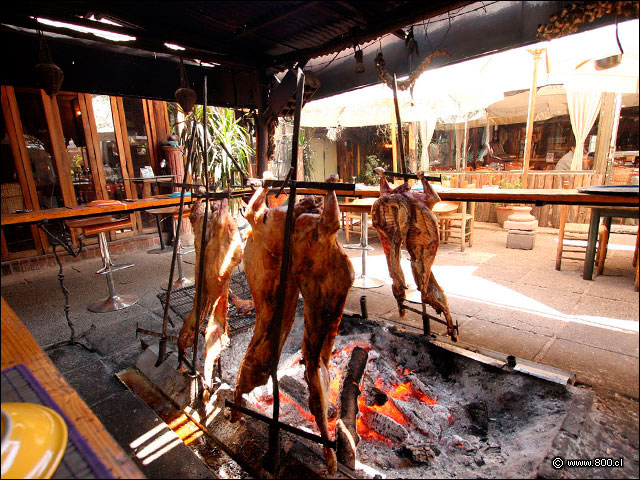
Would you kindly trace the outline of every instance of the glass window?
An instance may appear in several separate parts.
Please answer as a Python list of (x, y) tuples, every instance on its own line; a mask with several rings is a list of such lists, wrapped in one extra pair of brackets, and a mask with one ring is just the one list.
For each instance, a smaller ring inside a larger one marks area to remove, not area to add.
[[(149, 148), (143, 104), (141, 99), (129, 98), (123, 98), (124, 111), (126, 120), (127, 134), (131, 155), (134, 177), (142, 177), (141, 168), (151, 166), (151, 159)], [(141, 216), (143, 228), (156, 228), (155, 217), (145, 212), (141, 212)], [(133, 183), (138, 192), (138, 196), (141, 198), (145, 196), (142, 183)]]
[(35, 91), (21, 91), (16, 89), (16, 97), (24, 134), (26, 146), (30, 159), (39, 202), (41, 209), (55, 208), (64, 206), (62, 195), (51, 147), (49, 130), (47, 124), (40, 93)]
[(97, 199), (95, 188), (91, 175), (87, 153), (86, 141), (77, 94), (69, 94), (61, 93), (57, 95), (57, 100), (62, 126), (65, 143), (71, 171), (76, 198), (78, 204), (84, 204)]
[[(0, 134), (2, 138), (0, 145), (1, 151), (1, 155), (0, 159), (1, 163), (0, 173), (1, 181), (1, 213), (4, 214), (12, 213), (16, 210), (26, 208), (23, 199), (23, 195), (17, 174), (5, 122), (4, 115), (0, 115)], [(9, 253), (14, 253), (26, 250), (36, 249), (30, 227), (25, 225), (10, 226), (3, 227), (3, 231)]]
[(143, 107), (141, 99), (127, 98), (123, 98), (123, 102), (126, 121), (127, 132), (132, 158), (132, 164), (134, 168), (134, 174), (136, 177), (141, 176), (140, 169), (146, 166), (151, 166), (151, 161), (146, 130), (146, 125)]
[(105, 95), (92, 95), (92, 102), (104, 169), (107, 191), (109, 198), (119, 200), (126, 198), (123, 180), (123, 174), (121, 166), (120, 155), (117, 145), (111, 107), (110, 97)]

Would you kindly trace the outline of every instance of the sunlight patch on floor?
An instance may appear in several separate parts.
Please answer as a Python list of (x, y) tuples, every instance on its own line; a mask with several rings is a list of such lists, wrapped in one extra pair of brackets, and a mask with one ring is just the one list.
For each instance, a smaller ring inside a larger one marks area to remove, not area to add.
[[(563, 313), (554, 308), (514, 290), (476, 275), (477, 266), (434, 266), (432, 270), (436, 278), (448, 297), (461, 299), (501, 308), (561, 321), (578, 323), (612, 330), (628, 332), (639, 332), (638, 321), (587, 315), (582, 314), (576, 315)], [(374, 277), (391, 286), (392, 281), (389, 275), (385, 255), (369, 255), (367, 261), (367, 275)], [(410, 261), (402, 258), (401, 265), (407, 286), (412, 290), (416, 288), (411, 271)], [(357, 277), (361, 272), (361, 262), (352, 260)]]

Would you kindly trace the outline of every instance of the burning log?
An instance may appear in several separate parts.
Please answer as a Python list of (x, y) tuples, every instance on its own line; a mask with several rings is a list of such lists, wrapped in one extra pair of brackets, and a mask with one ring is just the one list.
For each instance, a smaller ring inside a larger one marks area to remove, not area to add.
[(355, 468), (355, 451), (360, 439), (357, 434), (356, 427), (356, 417), (358, 413), (358, 398), (360, 395), (360, 385), (365, 369), (368, 357), (367, 351), (357, 346), (353, 350), (343, 382), (340, 397), (340, 413), (338, 421), (336, 423), (337, 457), (339, 462), (354, 470)]
[(386, 439), (391, 442), (397, 444), (403, 443), (409, 437), (407, 430), (402, 425), (386, 415), (371, 410), (365, 417), (365, 423), (367, 427)]

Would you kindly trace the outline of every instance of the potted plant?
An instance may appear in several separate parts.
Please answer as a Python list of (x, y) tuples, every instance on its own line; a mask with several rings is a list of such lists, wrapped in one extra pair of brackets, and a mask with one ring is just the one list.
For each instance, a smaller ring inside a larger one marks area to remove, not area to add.
[[(512, 204), (499, 202), (494, 204), (496, 211), (496, 215), (498, 224), (503, 227), (505, 222), (511, 214), (516, 213), (521, 207), (516, 204)], [(521, 188), (521, 184), (519, 181), (515, 183), (511, 183), (504, 180), (501, 180), (499, 183), (500, 188), (505, 189), (517, 189)]]
[[(190, 114), (185, 117), (185, 123), (181, 137), (183, 146), (187, 149), (191, 143), (192, 122), (196, 121), (195, 138), (195, 144), (198, 154), (193, 156), (193, 163), (191, 169), (194, 180), (204, 182), (204, 172), (208, 171), (211, 184), (223, 189), (230, 183), (233, 184), (233, 176), (236, 172), (235, 165), (219, 142), (223, 142), (233, 156), (236, 163), (248, 174), (249, 159), (253, 151), (249, 141), (249, 135), (247, 131), (241, 124), (241, 119), (234, 119), (234, 110), (226, 108), (210, 107), (207, 111), (207, 153), (203, 156), (205, 132), (202, 127), (202, 105), (196, 105)], [(203, 168), (201, 159), (206, 156), (206, 168)], [(185, 151), (186, 156), (190, 153)]]

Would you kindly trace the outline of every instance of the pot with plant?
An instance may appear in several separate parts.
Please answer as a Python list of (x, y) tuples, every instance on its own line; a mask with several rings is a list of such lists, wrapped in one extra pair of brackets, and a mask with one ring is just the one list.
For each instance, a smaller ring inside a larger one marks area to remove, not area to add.
[[(497, 223), (502, 227), (504, 226), (504, 222), (508, 219), (509, 216), (515, 213), (522, 211), (522, 205), (498, 202), (493, 204), (496, 210)], [(511, 183), (504, 180), (501, 180), (498, 185), (502, 189), (521, 189), (521, 184), (519, 181), (515, 183)], [(530, 207), (524, 207), (529, 209), (530, 211)]]

